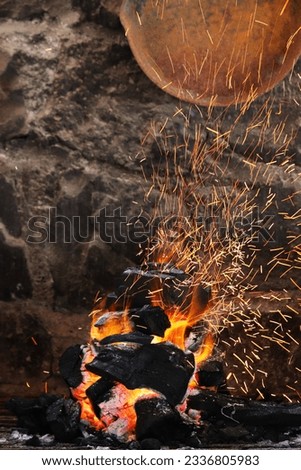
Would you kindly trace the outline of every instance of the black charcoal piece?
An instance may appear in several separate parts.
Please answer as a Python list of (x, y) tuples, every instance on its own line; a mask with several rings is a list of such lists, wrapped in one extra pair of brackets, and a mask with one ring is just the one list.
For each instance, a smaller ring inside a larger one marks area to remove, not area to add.
[(144, 441), (147, 439), (155, 439), (165, 444), (168, 444), (177, 441), (183, 442), (187, 437), (191, 435), (192, 426), (183, 421), (179, 413), (171, 407), (167, 401), (161, 398), (139, 399), (135, 405), (135, 409), (137, 417), (136, 430), (136, 438), (140, 441)]
[(25, 445), (29, 447), (40, 447), (42, 445), (41, 441), (38, 436), (35, 435), (33, 436), (25, 442)]
[(132, 332), (134, 333), (110, 335), (106, 337), (100, 341), (99, 340), (98, 345), (104, 345), (116, 343), (128, 343), (147, 344), (151, 343), (153, 337), (148, 335), (149, 334), (144, 334), (140, 332)]
[(144, 333), (148, 335), (156, 335), (164, 338), (164, 334), (167, 328), (171, 326), (170, 322), (167, 316), (162, 308), (158, 306), (144, 305), (141, 309), (131, 310), (129, 315), (131, 319), (135, 326), (135, 329)]
[(177, 269), (171, 265), (153, 263), (143, 268), (132, 267), (128, 268), (123, 272), (120, 287), (119, 285), (118, 294), (126, 299), (128, 299), (132, 308), (139, 308), (149, 303), (153, 292), (162, 290), (163, 299), (166, 304), (171, 306), (182, 304), (189, 288), (189, 276), (182, 271)]
[(90, 400), (93, 406), (94, 412), (99, 419), (100, 415), (100, 410), (98, 406), (97, 405), (103, 401), (105, 400), (105, 396), (114, 385), (114, 382), (110, 379), (106, 377), (102, 377), (88, 388), (87, 387), (86, 394), (87, 396)]
[(82, 377), (81, 368), (83, 354), (82, 349), (80, 345), (76, 345), (68, 348), (66, 350), (61, 357), (59, 361), (59, 369), (62, 376), (68, 385), (70, 387), (75, 388), (80, 385), (82, 381)]
[(106, 307), (109, 311), (112, 307), (113, 308), (116, 310), (123, 307), (118, 303), (118, 297), (116, 293), (114, 292), (108, 293), (105, 299), (105, 309)]
[(101, 376), (105, 374), (120, 382), (130, 389), (143, 388), (150, 388), (162, 393), (170, 404), (175, 405), (181, 402), (186, 392), (189, 381), (194, 371), (194, 358), (193, 354), (186, 354), (180, 349), (170, 343), (160, 343), (144, 345), (118, 346), (108, 345), (99, 347), (98, 354), (94, 360), (85, 367), (90, 371)]
[(99, 319), (94, 323), (94, 326), (99, 327), (105, 326), (107, 322), (113, 319), (122, 321), (123, 316), (124, 318), (125, 313), (122, 309), (121, 311), (115, 311), (106, 313), (101, 315)]
[(152, 293), (157, 292), (161, 292), (162, 299), (166, 307), (180, 306), (182, 313), (187, 314), (190, 310), (193, 301), (193, 308), (198, 314), (204, 311), (211, 297), (211, 291), (200, 286), (191, 286), (191, 277), (186, 273), (169, 264), (151, 263), (143, 268), (131, 267), (126, 269), (122, 275), (121, 283), (118, 289), (118, 295), (126, 300), (124, 301), (130, 304), (131, 308), (139, 308), (151, 303)]
[(140, 448), (143, 450), (157, 450), (161, 449), (162, 445), (162, 444), (158, 439), (152, 438), (144, 438), (140, 443)]
[(197, 395), (193, 396), (188, 399), (188, 408), (202, 411), (202, 418), (209, 421), (218, 419), (228, 423), (239, 423), (257, 426), (301, 426), (301, 403), (280, 403), (260, 401), (232, 397), (218, 393), (214, 393), (207, 391), (200, 391)]
[(12, 398), (6, 403), (6, 407), (18, 418), (18, 426), (25, 429), (33, 434), (46, 434), (50, 432), (50, 428), (46, 418), (46, 413), (49, 406), (53, 403), (58, 400), (58, 396), (43, 394), (36, 398), (17, 398), (19, 397)]
[(225, 378), (223, 368), (223, 364), (219, 361), (214, 360), (210, 360), (201, 365), (201, 368), (197, 371), (196, 376), (198, 384), (203, 387), (217, 386), (218, 387), (225, 383)]
[(71, 399), (60, 398), (48, 407), (46, 418), (52, 433), (57, 440), (61, 442), (70, 442), (78, 436), (80, 435), (80, 429), (79, 425), (80, 421), (80, 405)]

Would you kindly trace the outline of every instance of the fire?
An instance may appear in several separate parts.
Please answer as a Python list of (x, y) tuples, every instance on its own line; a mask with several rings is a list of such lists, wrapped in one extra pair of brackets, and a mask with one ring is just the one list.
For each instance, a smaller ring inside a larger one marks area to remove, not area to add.
[[(141, 388), (130, 390), (120, 383), (113, 386), (110, 392), (110, 400), (100, 405), (99, 410), (95, 410), (86, 392), (89, 387), (99, 380), (99, 376), (86, 369), (86, 365), (93, 361), (96, 355), (94, 343), (112, 335), (130, 333), (132, 328), (129, 318), (129, 307), (122, 311), (116, 311), (113, 307), (109, 309), (105, 307), (105, 298), (96, 300), (95, 306), (91, 313), (92, 320), (90, 334), (90, 343), (84, 351), (82, 360), (81, 371), (83, 379), (80, 385), (72, 390), (73, 397), (81, 404), (81, 420), (97, 430), (105, 430), (109, 432), (115, 432), (127, 439), (134, 437), (136, 422), (135, 403), (140, 399), (160, 397), (160, 393), (151, 389)], [(168, 342), (172, 343), (184, 351), (187, 349), (187, 340), (190, 331), (194, 324), (204, 313), (202, 308), (197, 316), (192, 294), (192, 301), (188, 310), (183, 309), (179, 306), (164, 308), (170, 322), (170, 327), (165, 330), (164, 337), (154, 336), (152, 343)], [(214, 343), (213, 335), (209, 332), (195, 354), (196, 368), (212, 354)], [(163, 289), (158, 289), (150, 294), (152, 304), (164, 306)], [(196, 381), (193, 377), (189, 384), (188, 391), (198, 386)], [(176, 409), (185, 410), (185, 400)]]
[(211, 356), (215, 345), (214, 340), (212, 333), (208, 333), (205, 338), (205, 339), (197, 353), (195, 355), (195, 359), (198, 366), (199, 366)]
[[(205, 184), (208, 173), (205, 169), (207, 164), (206, 155), (222, 154), (224, 148), (219, 139), (209, 148), (205, 148), (200, 130), (196, 129), (195, 142), (189, 160), (191, 169), (189, 173), (191, 181), (184, 180), (184, 175), (179, 167), (175, 184), (171, 178), (157, 179), (154, 184), (162, 195), (169, 193), (174, 195), (174, 207), (163, 208), (163, 220), (145, 253), (146, 271), (141, 268), (131, 280), (121, 302), (107, 302), (106, 297), (97, 299), (91, 314), (92, 321), (89, 350), (84, 357), (82, 366), (83, 382), (72, 393), (81, 402), (82, 412), (81, 417), (97, 429), (105, 429), (110, 431), (119, 427), (127, 436), (134, 432), (136, 420), (134, 404), (143, 397), (158, 396), (158, 392), (146, 388), (131, 390), (120, 384), (113, 386), (110, 391), (110, 400), (100, 405), (97, 418), (92, 404), (86, 394), (87, 389), (100, 378), (87, 370), (85, 366), (96, 357), (95, 344), (110, 336), (133, 333), (133, 325), (130, 319), (132, 304), (132, 296), (145, 291), (145, 303), (162, 309), (170, 322), (170, 326), (165, 329), (164, 336), (153, 335), (152, 344), (165, 343), (172, 343), (184, 352), (193, 351), (195, 368), (189, 383), (186, 394), (177, 409), (185, 410), (186, 395), (199, 386), (196, 373), (202, 364), (212, 355), (215, 343), (214, 338), (215, 326), (210, 316), (216, 315), (220, 326), (222, 316), (229, 306), (224, 304), (224, 299), (229, 295), (233, 296), (241, 284), (242, 274), (242, 251), (245, 241), (241, 241), (239, 236), (225, 238), (220, 232), (219, 219), (215, 216), (219, 212), (224, 220), (235, 218), (235, 213), (244, 214), (249, 212), (250, 206), (247, 196), (248, 188), (238, 194), (235, 187), (230, 195), (214, 187), (211, 194), (205, 196), (199, 191)], [(187, 217), (187, 207), (194, 208), (206, 208), (202, 220), (210, 220), (208, 227), (193, 221), (201, 220), (198, 213), (193, 217)], [(168, 276), (171, 268), (183, 274), (177, 277)], [(147, 269), (152, 270), (153, 264), (156, 275), (150, 279), (147, 275)], [(168, 174), (169, 161), (166, 157), (166, 174)], [(160, 199), (155, 209), (160, 212)], [(154, 213), (154, 218), (162, 213)], [(202, 336), (198, 333), (201, 326)]]
[(84, 355), (82, 362), (81, 369), (83, 379), (80, 385), (76, 388), (72, 389), (72, 393), (74, 398), (80, 403), (81, 409), (81, 419), (90, 424), (94, 428), (99, 430), (105, 427), (101, 419), (97, 418), (97, 417), (90, 401), (86, 394), (86, 390), (94, 383), (100, 378), (92, 373), (87, 371), (85, 367), (87, 363), (91, 362), (94, 357), (91, 350), (87, 350)]

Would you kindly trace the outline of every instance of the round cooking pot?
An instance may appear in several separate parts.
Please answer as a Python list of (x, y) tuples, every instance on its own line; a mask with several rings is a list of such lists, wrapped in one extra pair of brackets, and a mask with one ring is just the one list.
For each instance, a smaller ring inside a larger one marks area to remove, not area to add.
[(271, 89), (291, 70), (301, 52), (301, 0), (124, 0), (120, 15), (130, 46), (137, 61), (148, 77), (162, 89), (180, 99), (202, 105), (219, 105), (224, 106), (255, 99), (259, 95)]

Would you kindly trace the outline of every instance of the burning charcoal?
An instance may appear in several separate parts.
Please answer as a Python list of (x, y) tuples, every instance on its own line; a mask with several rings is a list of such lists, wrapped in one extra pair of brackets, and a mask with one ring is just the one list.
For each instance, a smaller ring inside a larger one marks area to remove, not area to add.
[(191, 434), (192, 427), (183, 421), (179, 413), (171, 407), (167, 401), (161, 398), (150, 398), (138, 400), (135, 405), (135, 410), (137, 415), (136, 432), (136, 436), (137, 440), (156, 439), (166, 444), (180, 440), (182, 443), (184, 439)]
[(161, 272), (168, 273), (169, 276), (172, 276), (180, 280), (184, 280), (187, 278), (187, 274), (183, 271), (172, 264), (170, 263), (166, 264), (168, 263), (149, 262), (147, 266), (148, 270), (154, 272)]
[(223, 365), (221, 362), (214, 360), (209, 360), (203, 364), (199, 370), (196, 374), (196, 377), (199, 385), (205, 387), (216, 386), (218, 387), (225, 383), (224, 371), (223, 370)]
[(128, 343), (147, 344), (151, 343), (152, 339), (153, 339), (152, 336), (147, 335), (139, 332), (132, 332), (134, 333), (122, 334), (110, 335), (98, 342), (99, 345), (104, 345), (116, 343)]
[(46, 417), (50, 427), (51, 431), (57, 440), (61, 442), (69, 442), (71, 441), (80, 434), (80, 430), (79, 426), (80, 420), (80, 405), (76, 403), (71, 399), (60, 398), (51, 405), (48, 408)]
[(141, 309), (132, 311), (130, 313), (130, 317), (135, 325), (135, 329), (149, 335), (156, 335), (162, 337), (164, 337), (165, 330), (171, 326), (170, 322), (167, 316), (162, 308), (154, 306), (148, 305), (144, 305)]
[(160, 392), (164, 395), (170, 404), (175, 405), (181, 402), (186, 392), (187, 387), (194, 370), (194, 358), (193, 354), (186, 354), (180, 349), (170, 343), (160, 343), (144, 345), (118, 346), (106, 345), (98, 348), (98, 354), (94, 360), (85, 367), (90, 371), (101, 376), (107, 374), (130, 389), (143, 388), (150, 388)]
[(47, 421), (46, 416), (47, 408), (59, 398), (56, 396), (44, 394), (37, 398), (12, 398), (6, 403), (6, 407), (14, 414), (18, 417), (18, 426), (25, 429), (31, 433), (36, 434), (46, 434), (50, 432), (49, 424)]
[(121, 302), (118, 302), (118, 297), (116, 293), (114, 292), (110, 292), (106, 297), (105, 304), (105, 308), (107, 308), (109, 310), (113, 309), (116, 310), (120, 308), (121, 310), (122, 306)]
[(183, 313), (189, 313), (191, 308), (199, 314), (204, 311), (210, 299), (211, 295), (210, 291), (199, 286), (195, 286), (191, 287), (191, 279), (189, 275), (171, 265), (167, 264), (154, 263), (148, 265), (145, 269), (133, 267), (126, 269), (122, 276), (122, 283), (118, 291), (119, 295), (130, 301), (131, 308), (136, 308), (143, 307), (146, 303), (151, 303), (151, 299), (157, 295), (161, 295), (164, 304), (168, 307), (180, 306)]
[[(164, 298), (164, 302), (168, 305), (181, 305), (184, 298), (187, 294), (189, 276), (182, 271), (177, 269), (171, 265), (156, 264), (154, 263), (147, 266), (145, 269), (133, 267), (127, 268), (122, 275), (122, 284), (119, 288), (118, 293), (127, 299), (130, 299), (131, 308), (139, 308), (150, 302), (152, 296), (152, 292), (161, 291)], [(186, 285), (183, 285), (184, 281), (186, 281)]]
[(160, 273), (151, 271), (143, 270), (140, 268), (134, 267), (130, 267), (125, 270), (122, 275), (122, 280), (118, 290), (118, 294), (126, 299), (126, 302), (129, 298), (130, 302), (130, 306), (133, 308), (140, 308), (150, 301), (150, 293), (157, 290), (161, 288), (162, 275)]
[(213, 393), (206, 391), (201, 391), (196, 395), (188, 399), (188, 408), (202, 411), (202, 418), (206, 420), (218, 419), (230, 423), (234, 422), (258, 426), (301, 426), (301, 404), (297, 403), (293, 404), (289, 403), (261, 402), (248, 399), (237, 398), (217, 393)]
[(64, 352), (59, 361), (59, 366), (60, 372), (62, 376), (68, 385), (69, 387), (76, 388), (82, 381), (81, 365), (82, 363), (82, 349), (80, 345), (76, 345), (70, 347)]
[(104, 377), (103, 377), (97, 381), (90, 386), (86, 391), (86, 395), (90, 400), (93, 406), (94, 411), (97, 417), (100, 418), (100, 410), (98, 406), (97, 405), (103, 401), (106, 393), (113, 387), (114, 383), (111, 379)]
[(118, 320), (122, 321), (122, 317), (126, 314), (125, 313), (122, 309), (122, 311), (118, 311), (110, 312), (103, 314), (101, 316), (94, 324), (94, 326), (98, 327), (102, 327), (106, 325), (108, 321), (113, 320)]

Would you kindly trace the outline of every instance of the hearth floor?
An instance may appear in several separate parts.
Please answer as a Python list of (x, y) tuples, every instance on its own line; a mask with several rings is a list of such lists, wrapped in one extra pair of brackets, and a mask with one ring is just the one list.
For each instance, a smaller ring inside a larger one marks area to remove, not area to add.
[[(54, 438), (50, 435), (40, 436), (41, 445), (37, 446), (29, 444), (29, 439), (32, 443), (32, 435), (27, 434), (23, 431), (16, 428), (10, 428), (6, 426), (0, 426), (0, 450), (25, 450), (29, 449), (34, 450), (68, 450), (93, 449), (108, 449), (108, 447), (85, 445), (78, 445), (74, 443), (61, 443), (55, 442)], [(273, 442), (269, 440), (263, 440), (259, 442), (249, 443), (219, 443), (221, 444), (215, 443), (211, 446), (207, 444), (203, 449), (236, 449), (240, 450), (255, 449), (265, 449), (269, 450), (278, 449), (301, 449), (301, 431), (299, 436), (279, 442)], [(182, 446), (178, 448), (187, 449), (193, 449), (193, 447)], [(168, 447), (164, 447), (160, 450), (168, 449)]]

